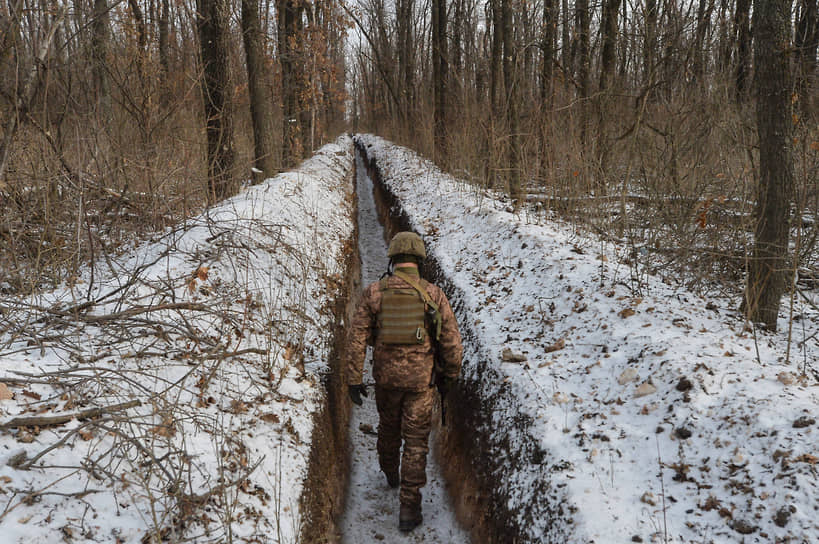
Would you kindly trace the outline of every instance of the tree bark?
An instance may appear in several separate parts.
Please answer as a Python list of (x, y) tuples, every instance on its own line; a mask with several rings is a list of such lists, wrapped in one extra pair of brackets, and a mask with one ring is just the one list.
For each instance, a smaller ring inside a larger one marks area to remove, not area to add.
[(490, 99), (494, 116), (497, 117), (500, 111), (500, 99), (502, 78), (503, 42), (502, 0), (491, 0), (492, 18), (492, 43), (491, 50), (490, 77), (491, 81), (490, 88)]
[(503, 71), (506, 102), (507, 121), (509, 133), (509, 143), (507, 161), (509, 195), (515, 208), (520, 205), (522, 195), (521, 186), (521, 173), (520, 136), (518, 106), (519, 86), (516, 62), (517, 54), (514, 38), (513, 18), (511, 0), (502, 0), (501, 4), (503, 35)]
[(94, 0), (91, 47), (92, 51), (92, 70), (98, 105), (98, 111), (105, 121), (111, 118), (111, 103), (110, 84), (107, 73), (107, 57), (110, 44), (110, 25), (109, 8), (106, 0)]
[(447, 71), (446, 0), (432, 0), (432, 40), (433, 74), (434, 112), (434, 144), (436, 160), (446, 159), (446, 87)]
[(649, 87), (653, 84), (655, 71), (655, 53), (657, 45), (657, 37), (656, 39), (658, 17), (656, 0), (646, 0), (645, 19), (645, 41), (643, 47), (643, 54), (644, 86)]
[(699, 0), (697, 15), (697, 24), (695, 34), (693, 49), (693, 62), (692, 71), (695, 83), (701, 86), (705, 83), (703, 80), (705, 72), (705, 56), (704, 47), (705, 37), (708, 31), (714, 6), (714, 0)]
[(162, 77), (165, 82), (167, 88), (167, 79), (170, 72), (169, 34), (170, 34), (170, 0), (161, 0), (161, 7), (160, 16), (158, 22), (158, 39), (159, 59), (162, 70)]
[(254, 140), (254, 167), (261, 171), (261, 175), (253, 175), (254, 180), (259, 181), (274, 174), (276, 170), (276, 163), (274, 154), (272, 98), (270, 94), (270, 75), (265, 62), (264, 46), (261, 25), (258, 0), (241, 0), (241, 15), (245, 53), (248, 77), (248, 88)]
[(213, 204), (229, 196), (234, 191), (233, 182), (234, 155), (233, 142), (233, 123), (230, 100), (231, 83), (230, 78), (228, 24), (229, 12), (226, 0), (197, 0), (197, 18), (203, 73), (202, 91), (206, 123), (208, 174), (208, 202)]
[(601, 92), (605, 91), (610, 86), (616, 66), (616, 46), (618, 27), (618, 20), (620, 0), (605, 0), (603, 4), (602, 38), (601, 67), (599, 86)]
[(792, 137), (793, 128), (791, 95), (792, 85), (789, 62), (791, 42), (791, 0), (757, 0), (754, 11), (754, 57), (757, 74), (755, 81), (758, 95), (757, 110), (757, 123), (759, 138), (759, 184), (754, 250), (749, 263), (744, 309), (749, 319), (754, 322), (761, 322), (770, 330), (776, 330), (779, 304), (786, 287), (786, 276), (792, 272), (788, 256), (789, 251), (790, 207), (794, 183)]
[(578, 37), (578, 53), (579, 57), (578, 74), (578, 79), (580, 90), (580, 139), (581, 145), (584, 151), (587, 145), (588, 107), (587, 101), (590, 95), (590, 21), (589, 4), (588, 0), (576, 0), (575, 6)]
[(292, 166), (301, 158), (303, 151), (301, 129), (299, 119), (298, 94), (299, 90), (297, 69), (298, 58), (296, 42), (302, 14), (298, 0), (279, 0), (278, 4), (279, 24), (279, 52), (281, 68), (282, 103), (283, 128), (282, 133), (282, 163), (285, 168)]
[(397, 15), (398, 61), (401, 78), (401, 97), (402, 101), (400, 108), (403, 122), (408, 122), (408, 129), (413, 133), (415, 124), (410, 120), (415, 109), (414, 76), (414, 46), (412, 32), (412, 28), (414, 4), (413, 0), (399, 0), (397, 4)]
[(553, 96), (553, 85), (554, 47), (557, 28), (556, 5), (556, 0), (544, 0), (543, 13), (542, 58), (540, 89), (541, 106), (545, 110), (552, 108)]
[(815, 76), (817, 61), (817, 49), (819, 49), (819, 11), (817, 7), (817, 0), (800, 0), (800, 11), (795, 36), (795, 45), (798, 62), (798, 76), (797, 87), (800, 99), (799, 103), (802, 111), (809, 111), (811, 99), (813, 98), (813, 80)]
[(737, 102), (741, 103), (745, 101), (747, 97), (748, 83), (748, 78), (750, 70), (751, 56), (751, 43), (750, 14), (751, 0), (737, 0), (735, 18), (735, 27), (737, 43), (737, 60), (735, 70), (735, 97)]

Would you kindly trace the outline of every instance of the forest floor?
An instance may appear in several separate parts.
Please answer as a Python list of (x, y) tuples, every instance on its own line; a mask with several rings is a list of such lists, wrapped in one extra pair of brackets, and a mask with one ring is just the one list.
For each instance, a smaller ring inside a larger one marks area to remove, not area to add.
[[(371, 349), (368, 349), (364, 380), (369, 392), (362, 407), (354, 407), (350, 425), (351, 462), (350, 479), (345, 514), (341, 522), (342, 542), (352, 544), (381, 541), (388, 542), (415, 542), (465, 544), (470, 541), (456, 522), (440, 469), (432, 452), (428, 458), (427, 473), (428, 483), (422, 490), (424, 523), (407, 536), (398, 531), (398, 490), (389, 488), (378, 464), (375, 434), (378, 424), (371, 371)], [(359, 162), (357, 166), (357, 179), (359, 226), (359, 249), (361, 257), (363, 287), (379, 279), (388, 263), (383, 228), (379, 221), (373, 196), (373, 188), (365, 167)], [(434, 443), (436, 437), (432, 436), (429, 442)]]

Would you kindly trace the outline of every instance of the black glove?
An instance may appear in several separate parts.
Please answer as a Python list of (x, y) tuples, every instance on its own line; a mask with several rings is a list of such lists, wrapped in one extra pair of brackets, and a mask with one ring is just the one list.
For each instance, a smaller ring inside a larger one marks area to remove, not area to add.
[(359, 406), (363, 404), (362, 396), (367, 397), (368, 395), (365, 386), (361, 384), (348, 385), (348, 393), (352, 402)]
[(438, 391), (442, 396), (446, 396), (454, 387), (456, 383), (457, 379), (453, 377), (439, 376), (436, 384)]

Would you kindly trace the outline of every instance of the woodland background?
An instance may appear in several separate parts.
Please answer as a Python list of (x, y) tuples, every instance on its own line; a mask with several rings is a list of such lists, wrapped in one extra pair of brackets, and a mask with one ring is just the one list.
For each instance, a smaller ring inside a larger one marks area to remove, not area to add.
[(558, 214), (628, 248), (623, 257), (638, 270), (674, 270), (691, 288), (742, 291), (747, 316), (774, 328), (781, 295), (814, 285), (816, 278), (816, 212), (819, 207), (819, 101), (816, 94), (819, 39), (817, 0), (541, 0), (404, 0), (386, 1), (228, 0), (7, 0), (0, 7), (0, 111), (4, 130), (0, 144), (0, 250), (1, 288), (8, 292), (29, 292), (73, 278), (82, 264), (174, 223), (235, 192), (246, 179), (256, 181), (291, 166), (343, 130), (371, 131), (413, 148), (477, 187), (507, 193), (512, 206)]

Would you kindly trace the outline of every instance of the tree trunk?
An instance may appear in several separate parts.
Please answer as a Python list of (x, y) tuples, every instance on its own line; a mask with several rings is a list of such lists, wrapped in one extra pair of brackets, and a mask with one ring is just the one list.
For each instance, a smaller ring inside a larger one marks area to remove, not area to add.
[(92, 27), (92, 39), (91, 43), (92, 53), (92, 70), (99, 113), (104, 120), (109, 120), (111, 115), (111, 107), (110, 84), (107, 74), (107, 57), (110, 44), (110, 25), (109, 8), (106, 0), (94, 0)]
[(557, 28), (557, 21), (555, 0), (544, 0), (543, 13), (542, 58), (540, 89), (541, 106), (544, 111), (552, 108), (553, 94), (554, 45)]
[(798, 62), (798, 76), (797, 87), (800, 99), (799, 101), (800, 107), (803, 111), (810, 111), (810, 103), (813, 98), (813, 80), (815, 76), (817, 61), (817, 49), (819, 49), (819, 15), (817, 7), (817, 0), (800, 0), (800, 10), (795, 37), (795, 46)]
[(590, 17), (588, 0), (576, 0), (575, 4), (578, 38), (578, 53), (579, 57), (578, 74), (578, 78), (580, 89), (580, 142), (584, 151), (587, 145), (588, 106), (587, 102), (590, 95)]
[(563, 16), (562, 29), (561, 50), (562, 56), (561, 60), (563, 69), (563, 78), (565, 90), (567, 94), (567, 99), (571, 83), (571, 79), (570, 74), (573, 74), (571, 51), (570, 43), (571, 43), (570, 29), (572, 17), (570, 15), (569, 5), (568, 0), (562, 0), (561, 4), (562, 18)]
[(514, 37), (513, 18), (511, 0), (502, 0), (501, 4), (503, 35), (503, 70), (509, 140), (507, 163), (509, 194), (515, 209), (520, 205), (521, 197), (521, 174), (520, 135), (518, 109), (519, 84), (516, 64), (517, 56)]
[(282, 135), (282, 163), (285, 168), (293, 166), (301, 157), (303, 150), (301, 143), (301, 135), (298, 106), (298, 76), (297, 72), (300, 68), (297, 64), (298, 60), (295, 41), (297, 37), (297, 26), (301, 16), (301, 9), (297, 0), (279, 0), (278, 10), (279, 16), (279, 50), (281, 69), (282, 103), (283, 128)]
[(605, 0), (603, 4), (602, 39), (601, 68), (599, 86), (600, 91), (603, 92), (609, 87), (616, 67), (616, 46), (618, 27), (618, 20), (620, 0)]
[(491, 60), (491, 74), (490, 99), (494, 116), (497, 117), (500, 110), (500, 99), (502, 75), (503, 47), (503, 28), (501, 4), (503, 0), (491, 0), (492, 18), (492, 37)]
[(792, 85), (789, 64), (791, 41), (791, 0), (757, 0), (754, 11), (754, 56), (757, 73), (755, 80), (758, 95), (757, 110), (757, 123), (759, 138), (759, 184), (754, 250), (749, 264), (744, 309), (750, 321), (763, 323), (770, 330), (776, 330), (779, 304), (786, 287), (786, 276), (792, 272), (788, 256), (789, 250), (790, 207), (794, 183), (792, 137), (793, 128), (791, 95)]
[(644, 86), (649, 87), (653, 85), (655, 70), (655, 53), (657, 45), (657, 24), (658, 16), (656, 0), (646, 0), (645, 21), (645, 42), (643, 46), (643, 70), (644, 68), (643, 82)]
[(729, 30), (730, 24), (731, 0), (720, 0), (719, 23), (718, 58), (718, 72), (722, 75), (727, 74), (731, 64), (732, 50), (734, 41)]
[(230, 106), (230, 90), (229, 43), (228, 28), (229, 12), (226, 0), (197, 0), (197, 21), (203, 69), (203, 81), (202, 90), (206, 123), (208, 174), (208, 202), (213, 204), (229, 196), (234, 191), (233, 182), (234, 152), (233, 147), (233, 121)]
[(412, 115), (415, 109), (414, 76), (414, 47), (412, 31), (414, 4), (413, 0), (399, 0), (397, 4), (397, 14), (398, 62), (401, 79), (400, 87), (401, 97), (400, 113), (402, 117), (401, 121), (406, 124), (412, 134), (415, 129), (415, 124), (412, 120)]
[(697, 23), (693, 48), (693, 62), (692, 71), (695, 83), (700, 86), (704, 86), (703, 78), (705, 71), (705, 62), (704, 41), (710, 25), (711, 17), (714, 7), (714, 0), (699, 0), (697, 15)]
[(446, 23), (446, 0), (432, 0), (432, 40), (433, 74), (434, 112), (434, 147), (436, 160), (446, 160), (446, 96), (447, 58)]
[(254, 140), (254, 165), (256, 169), (261, 171), (261, 175), (254, 175), (254, 180), (260, 181), (266, 177), (270, 177), (276, 172), (276, 163), (274, 153), (272, 100), (270, 93), (270, 77), (265, 61), (258, 0), (241, 0), (241, 15), (244, 45), (248, 76), (248, 88)]
[(161, 5), (161, 10), (158, 25), (158, 43), (160, 65), (162, 69), (162, 77), (167, 88), (167, 79), (170, 72), (169, 32), (170, 30), (170, 0), (162, 0)]
[(552, 109), (554, 105), (554, 49), (557, 30), (557, 9), (556, 0), (544, 0), (543, 12), (542, 61), (540, 83), (540, 99), (541, 105), (539, 134), (540, 140), (540, 148), (538, 164), (539, 172), (539, 177), (542, 181), (548, 176), (547, 167), (551, 150), (550, 142), (551, 134)]
[(735, 18), (735, 25), (737, 41), (737, 61), (735, 69), (735, 97), (737, 102), (741, 103), (745, 101), (747, 97), (748, 78), (750, 70), (751, 50), (750, 13), (751, 0), (737, 0)]

